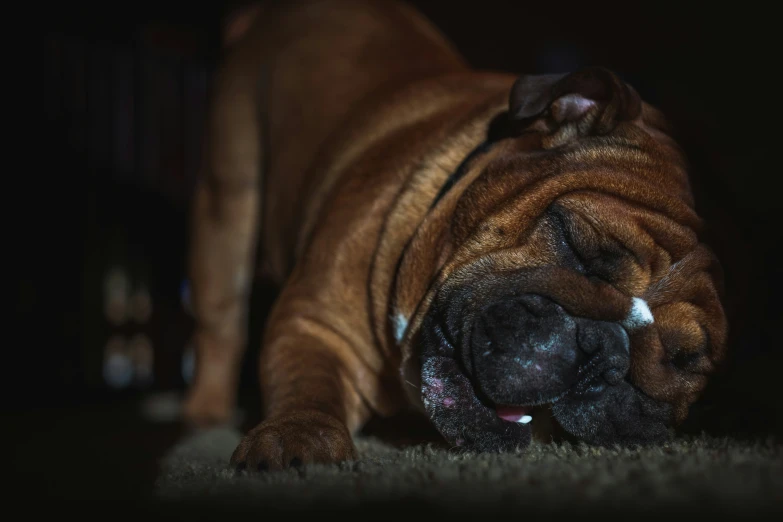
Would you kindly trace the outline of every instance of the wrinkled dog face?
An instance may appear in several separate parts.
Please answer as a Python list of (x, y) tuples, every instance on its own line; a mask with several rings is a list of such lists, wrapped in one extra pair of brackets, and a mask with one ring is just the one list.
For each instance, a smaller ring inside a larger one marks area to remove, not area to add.
[(460, 196), (451, 219), (447, 251), (433, 299), (420, 327), (423, 398), (427, 411), (442, 434), (453, 444), (483, 450), (503, 449), (530, 442), (530, 407), (550, 404), (557, 422), (572, 435), (593, 444), (641, 444), (664, 440), (671, 426), (681, 421), (705, 384), (706, 378), (723, 356), (726, 326), (714, 279), (720, 267), (694, 233), (699, 221), (693, 211), (683, 156), (664, 130), (659, 113), (641, 102), (635, 92), (606, 70), (592, 69), (566, 76), (522, 77), (512, 91), (510, 116), (517, 129), (515, 136), (495, 144), (477, 177)]

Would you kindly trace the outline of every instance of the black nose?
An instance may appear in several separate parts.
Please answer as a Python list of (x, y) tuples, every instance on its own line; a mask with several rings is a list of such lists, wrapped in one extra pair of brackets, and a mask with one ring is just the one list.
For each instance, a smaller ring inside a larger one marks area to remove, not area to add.
[(470, 365), (480, 389), (494, 402), (508, 404), (526, 404), (544, 402), (566, 390), (576, 382), (579, 366), (586, 355), (579, 350), (577, 344), (577, 322), (556, 303), (540, 295), (525, 295), (514, 298), (499, 300), (484, 308), (474, 322), (470, 345)]
[(569, 322), (573, 322), (560, 306), (548, 299), (538, 295), (531, 294), (514, 299), (504, 300), (494, 303), (486, 308), (476, 321), (473, 343), (474, 349), (480, 350), (479, 357), (486, 357), (495, 354), (506, 354), (515, 353), (522, 356), (525, 352), (545, 351), (561, 348), (553, 343), (552, 333), (566, 329)]
[[(620, 325), (571, 316), (554, 301), (539, 295), (527, 294), (522, 296), (502, 299), (486, 306), (476, 318), (473, 324), (468, 353), (464, 355), (465, 366), (474, 377), (483, 393), (494, 402), (504, 404), (528, 404), (548, 402), (577, 385), (599, 391), (592, 379), (604, 373), (601, 383), (614, 384), (624, 377), (628, 366), (628, 339)], [(589, 377), (584, 368), (591, 369)], [(595, 363), (585, 364), (595, 358)], [(598, 374), (593, 376), (593, 368)]]

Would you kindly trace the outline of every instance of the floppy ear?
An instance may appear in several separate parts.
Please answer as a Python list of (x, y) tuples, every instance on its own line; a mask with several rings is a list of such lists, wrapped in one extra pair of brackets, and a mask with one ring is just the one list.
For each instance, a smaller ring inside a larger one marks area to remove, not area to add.
[(633, 88), (626, 84), (612, 72), (604, 68), (590, 67), (568, 74), (532, 75), (524, 75), (518, 78), (511, 90), (509, 104), (509, 116), (512, 121), (522, 124), (530, 124), (543, 119), (547, 130), (555, 132), (571, 123), (575, 124), (573, 127), (578, 135), (597, 134), (604, 134), (611, 131), (618, 122), (636, 119), (640, 115), (642, 106), (640, 97)]

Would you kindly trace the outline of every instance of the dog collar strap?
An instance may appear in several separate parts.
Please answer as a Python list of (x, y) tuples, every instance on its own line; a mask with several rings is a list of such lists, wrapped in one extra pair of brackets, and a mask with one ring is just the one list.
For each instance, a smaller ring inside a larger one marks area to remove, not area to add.
[(504, 112), (495, 116), (490, 123), (487, 132), (486, 138), (469, 153), (462, 161), (457, 168), (446, 180), (430, 206), (430, 211), (459, 180), (467, 174), (469, 166), (474, 159), (490, 150), (495, 143), (506, 138), (520, 134), (515, 129), (515, 122), (509, 118), (508, 112)]
[(446, 180), (440, 190), (431, 204), (430, 211), (460, 179), (464, 177), (472, 160), (489, 150), (494, 141), (489, 139), (482, 142), (476, 147), (465, 157), (457, 168)]

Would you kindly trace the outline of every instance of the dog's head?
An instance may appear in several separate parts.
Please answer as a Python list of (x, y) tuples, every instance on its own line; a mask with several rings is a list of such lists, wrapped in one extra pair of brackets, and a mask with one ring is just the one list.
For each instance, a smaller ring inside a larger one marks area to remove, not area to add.
[[(639, 444), (664, 440), (672, 426), (682, 421), (724, 353), (726, 323), (719, 297), (720, 268), (710, 252), (698, 239), (699, 219), (694, 212), (684, 156), (669, 134), (660, 112), (642, 102), (637, 93), (608, 70), (593, 68), (564, 76), (522, 76), (513, 87), (503, 125), (514, 130), (472, 163), (464, 179), (439, 201), (440, 217), (424, 223), (409, 247), (432, 260), (416, 266), (432, 272), (432, 282), (406, 337), (420, 356), (422, 395), (427, 411), (443, 435), (453, 443), (482, 450), (499, 449), (526, 443), (530, 439), (529, 415), (533, 406), (548, 405), (563, 429), (586, 442), (598, 444)], [(432, 253), (422, 254), (428, 241)]]

